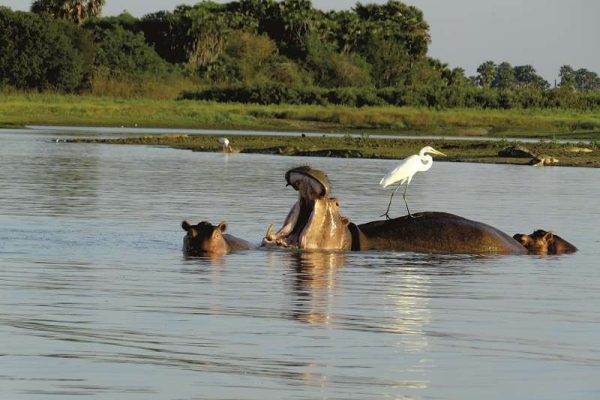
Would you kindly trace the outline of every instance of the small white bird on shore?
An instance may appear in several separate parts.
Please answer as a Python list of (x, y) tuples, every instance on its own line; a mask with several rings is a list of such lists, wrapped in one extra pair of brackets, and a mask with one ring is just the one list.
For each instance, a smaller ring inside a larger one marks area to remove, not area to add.
[(218, 137), (218, 142), (223, 146), (223, 150), (224, 152), (229, 150), (230, 146), (230, 142), (228, 138), (224, 137), (220, 137), (219, 139)]
[(433, 158), (425, 153), (437, 154), (445, 157), (445, 154), (436, 150), (430, 146), (426, 146), (420, 150), (419, 155), (412, 155), (403, 160), (398, 166), (388, 172), (381, 180), (379, 184), (384, 188), (385, 188), (399, 181), (398, 187), (392, 192), (388, 206), (385, 213), (381, 215), (389, 219), (389, 211), (393, 197), (397, 190), (406, 182), (406, 186), (403, 196), (409, 216), (412, 217), (406, 199), (407, 188), (416, 172), (424, 172), (430, 169), (433, 163)]

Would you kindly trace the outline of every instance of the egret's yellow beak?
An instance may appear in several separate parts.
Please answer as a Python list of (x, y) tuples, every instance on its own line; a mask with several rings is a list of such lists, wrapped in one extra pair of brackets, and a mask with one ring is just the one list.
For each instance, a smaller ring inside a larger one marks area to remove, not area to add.
[(431, 151), (432, 153), (437, 154), (442, 156), (446, 156), (447, 155), (443, 153), (432, 148)]

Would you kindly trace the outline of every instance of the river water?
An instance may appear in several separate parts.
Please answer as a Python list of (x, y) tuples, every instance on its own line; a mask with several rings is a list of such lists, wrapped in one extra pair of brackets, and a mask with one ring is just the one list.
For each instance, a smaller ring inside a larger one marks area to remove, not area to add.
[[(528, 233), (538, 228), (552, 230), (580, 247), (578, 253), (561, 257), (432, 255), (395, 252), (334, 253), (297, 253), (279, 250), (239, 252), (220, 258), (185, 258), (181, 252), (181, 221), (228, 221), (230, 233), (258, 243), (270, 223), (281, 224), (297, 195), (283, 180), (286, 169), (307, 163), (328, 173), (344, 214), (359, 223), (376, 220), (386, 207), (389, 193), (378, 188), (379, 177), (396, 163), (392, 160), (309, 158), (240, 154), (197, 153), (158, 147), (56, 143), (56, 132), (0, 129), (0, 399), (92, 398), (104, 399), (600, 399), (600, 227), (600, 170), (436, 162), (431, 170), (414, 178), (408, 193), (411, 211), (442, 210), (494, 225), (508, 233)], [(400, 195), (391, 208), (394, 215), (404, 214)]]

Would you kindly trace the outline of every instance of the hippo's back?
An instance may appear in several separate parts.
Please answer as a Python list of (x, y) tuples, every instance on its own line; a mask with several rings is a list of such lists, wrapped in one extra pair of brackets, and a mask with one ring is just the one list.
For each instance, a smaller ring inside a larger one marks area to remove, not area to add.
[(369, 222), (358, 226), (362, 234), (360, 246), (362, 250), (390, 250), (432, 253), (494, 254), (525, 254), (526, 250), (519, 242), (503, 232), (489, 225), (448, 213), (436, 212), (415, 213), (413, 219), (409, 216), (400, 217), (395, 219)]

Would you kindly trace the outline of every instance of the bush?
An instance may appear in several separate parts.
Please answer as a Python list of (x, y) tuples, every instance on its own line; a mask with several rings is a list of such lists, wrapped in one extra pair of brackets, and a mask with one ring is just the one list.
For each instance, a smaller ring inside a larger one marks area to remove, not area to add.
[(378, 96), (374, 89), (348, 88), (327, 89), (315, 87), (289, 87), (284, 85), (271, 84), (256, 86), (230, 86), (218, 88), (211, 88), (194, 91), (185, 91), (180, 95), (180, 99), (213, 101), (220, 102), (254, 103), (259, 104), (279, 104), (344, 105), (357, 107), (381, 105), (386, 104), (385, 100)]
[(542, 90), (537, 88), (495, 89), (483, 89), (467, 86), (418, 86), (376, 89), (370, 88), (339, 88), (329, 89), (310, 86), (288, 86), (277, 84), (247, 86), (242, 85), (210, 88), (196, 91), (185, 91), (180, 95), (179, 99), (204, 100), (210, 101), (267, 104), (343, 105), (356, 107), (385, 105), (439, 108), (472, 108), (503, 109), (552, 108), (591, 110), (600, 108), (600, 92), (570, 93), (564, 89)]
[(69, 92), (79, 91), (89, 86), (91, 76), (93, 56), (92, 38), (90, 34), (77, 25), (47, 16), (21, 12), (15, 12), (0, 6), (0, 83), (21, 89), (54, 90)]
[(316, 36), (312, 36), (309, 41), (308, 52), (306, 63), (307, 67), (313, 74), (318, 85), (332, 88), (341, 87), (358, 87), (373, 86), (368, 63), (363, 59), (356, 55), (341, 54), (320, 41)]
[(114, 77), (136, 77), (143, 78), (149, 76), (156, 78), (164, 78), (172, 73), (173, 68), (156, 53), (146, 42), (143, 33), (135, 33), (125, 29), (119, 25), (115, 25), (113, 28), (97, 28), (94, 34), (94, 38), (96, 45), (96, 54), (94, 63), (96, 67), (103, 71), (107, 71), (109, 76)]

